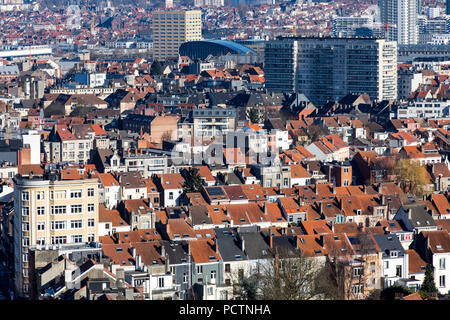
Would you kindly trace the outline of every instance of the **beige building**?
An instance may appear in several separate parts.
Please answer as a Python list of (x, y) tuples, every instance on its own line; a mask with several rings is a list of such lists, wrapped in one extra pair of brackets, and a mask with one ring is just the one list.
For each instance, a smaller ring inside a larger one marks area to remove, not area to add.
[(28, 248), (52, 248), (59, 249), (72, 246), (84, 246), (87, 242), (98, 242), (98, 179), (63, 180), (55, 173), (48, 177), (39, 176), (29, 177), (14, 177), (15, 221), (13, 231), (14, 235), (15, 269), (15, 288), (17, 296), (27, 296), (29, 291), (28, 272)]
[(191, 10), (189, 11), (155, 11), (153, 14), (152, 26), (153, 32), (153, 39), (154, 43), (153, 48), (153, 55), (155, 60), (164, 60), (169, 57), (177, 57), (179, 52), (179, 48), (182, 43), (190, 41), (202, 40), (201, 23), (202, 23), (201, 10)]

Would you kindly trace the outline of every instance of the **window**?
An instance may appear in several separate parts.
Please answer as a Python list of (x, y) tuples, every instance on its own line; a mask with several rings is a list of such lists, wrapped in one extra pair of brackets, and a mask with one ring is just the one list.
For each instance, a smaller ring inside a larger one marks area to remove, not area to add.
[(173, 192), (169, 192), (169, 200), (172, 200), (173, 198)]
[(225, 264), (225, 272), (231, 272), (231, 269), (230, 264)]
[(353, 269), (353, 275), (356, 276), (361, 276), (363, 273), (362, 267), (356, 267), (354, 268)]
[(44, 191), (37, 191), (36, 194), (36, 200), (44, 200)]
[(46, 230), (45, 229), (45, 222), (38, 222), (37, 225), (37, 230), (40, 231)]
[(439, 278), (439, 285), (440, 287), (444, 287), (446, 286), (445, 283), (445, 275), (441, 275)]
[(28, 247), (30, 244), (30, 238), (26, 237), (24, 237), (23, 240), (23, 245), (24, 247)]
[(71, 236), (72, 242), (73, 243), (79, 243), (83, 242), (83, 236), (81, 235), (73, 235)]
[(94, 227), (95, 225), (95, 219), (88, 219), (88, 227)]
[(384, 261), (384, 268), (387, 269), (389, 268), (389, 261)]
[(371, 262), (370, 265), (370, 267), (371, 273), (375, 273), (376, 269), (375, 271), (375, 262)]
[(51, 224), (51, 230), (65, 230), (66, 228), (66, 221), (52, 221)]
[(82, 198), (82, 190), (80, 189), (75, 189), (70, 191), (70, 198)]
[(66, 214), (66, 206), (64, 205), (54, 205), (56, 206), (51, 206), (51, 213), (55, 215), (60, 214)]
[(45, 245), (45, 238), (44, 238), (40, 237), (42, 238), (37, 238), (37, 245)]
[(42, 216), (45, 215), (45, 208), (44, 206), (41, 206), (37, 207), (37, 214), (38, 216)]
[(64, 190), (60, 191), (52, 191), (50, 192), (50, 196), (51, 200), (59, 200), (66, 199), (66, 191)]
[(353, 285), (352, 290), (353, 294), (362, 294), (363, 290), (363, 285), (361, 284), (356, 284), (358, 285)]
[(201, 266), (197, 266), (197, 274), (202, 274), (203, 271), (203, 267)]
[(183, 283), (187, 283), (188, 281), (188, 277), (187, 273), (183, 273)]
[(22, 231), (27, 232), (29, 231), (29, 223), (27, 222), (23, 222), (22, 225)]
[(391, 251), (390, 253), (390, 257), (398, 257), (398, 252), (396, 251)]
[(439, 263), (439, 269), (445, 269), (446, 267), (446, 259), (444, 258), (440, 258)]
[(71, 205), (71, 213), (73, 214), (82, 213), (83, 205), (79, 204), (75, 205)]
[(28, 254), (26, 253), (24, 254), (23, 255), (23, 262), (28, 262)]
[(65, 244), (67, 241), (67, 236), (52, 236), (52, 244)]
[(213, 295), (214, 291), (213, 292), (213, 287), (208, 287), (208, 295)]
[(88, 193), (88, 197), (94, 197), (94, 188), (88, 188), (87, 193)]
[(78, 229), (82, 228), (83, 222), (82, 224), (82, 220), (71, 220), (71, 229)]
[(215, 280), (217, 276), (217, 274), (216, 270), (212, 270), (211, 273), (211, 280)]
[(402, 275), (402, 267), (401, 265), (397, 265), (396, 268), (396, 275), (397, 277), (401, 277)]
[(25, 201), (29, 201), (29, 192), (27, 191), (22, 191), (22, 200)]
[(29, 207), (22, 207), (22, 216), (29, 216)]
[(95, 234), (88, 234), (88, 242), (94, 242), (95, 240)]
[(163, 286), (164, 288), (164, 279), (165, 278), (162, 277), (158, 278), (158, 287), (162, 288)]
[(87, 211), (90, 212), (94, 212), (95, 210), (95, 206), (92, 202), (92, 204), (88, 204), (87, 207)]

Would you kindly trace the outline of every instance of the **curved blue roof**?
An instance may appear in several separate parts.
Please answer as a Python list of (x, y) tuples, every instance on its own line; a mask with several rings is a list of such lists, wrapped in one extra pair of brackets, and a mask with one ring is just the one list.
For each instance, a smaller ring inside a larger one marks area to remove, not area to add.
[(241, 54), (246, 54), (249, 52), (255, 53), (255, 51), (245, 46), (238, 43), (227, 40), (204, 40), (201, 42), (207, 42), (221, 45), (237, 52)]

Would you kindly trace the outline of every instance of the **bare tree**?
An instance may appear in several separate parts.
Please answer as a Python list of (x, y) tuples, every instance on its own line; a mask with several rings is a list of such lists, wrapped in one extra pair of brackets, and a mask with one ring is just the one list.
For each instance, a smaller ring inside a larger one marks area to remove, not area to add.
[(260, 263), (258, 266), (259, 272), (255, 272), (248, 277), (242, 279), (237, 283), (235, 283), (235, 291), (241, 299), (288, 300), (307, 300), (316, 298), (315, 284), (320, 273), (321, 265), (314, 257), (310, 257), (303, 254), (298, 250), (292, 250), (282, 247), (276, 247), (269, 250), (267, 263)]
[(323, 270), (318, 278), (317, 289), (325, 298), (337, 300), (348, 300), (363, 299), (367, 297), (368, 290), (367, 285), (372, 283), (368, 280), (375, 279), (375, 266), (376, 255), (375, 244), (372, 236), (368, 233), (359, 232), (361, 233), (348, 235), (352, 247), (348, 247), (341, 245), (337, 245), (335, 241), (328, 241), (328, 252), (327, 261)]

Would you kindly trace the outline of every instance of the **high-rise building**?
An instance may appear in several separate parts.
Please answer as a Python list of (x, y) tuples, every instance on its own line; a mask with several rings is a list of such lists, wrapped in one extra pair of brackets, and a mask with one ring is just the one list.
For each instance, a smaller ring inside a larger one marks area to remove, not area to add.
[(180, 45), (185, 42), (198, 40), (202, 40), (202, 27), (201, 10), (192, 10), (190, 11), (155, 11), (153, 14), (152, 24), (153, 32), (153, 57), (158, 60), (163, 60), (169, 57), (177, 57), (178, 55)]
[(368, 94), (372, 100), (393, 100), (397, 98), (397, 46), (395, 42), (389, 42), (383, 39), (369, 38), (289, 37), (267, 42), (265, 50), (265, 85), (268, 90), (278, 92), (296, 92), (303, 93), (313, 104), (320, 105), (330, 101), (336, 101), (348, 94)]
[(63, 249), (70, 250), (70, 248), (82, 247), (91, 242), (98, 242), (98, 178), (74, 179), (64, 179), (62, 171), (47, 175), (30, 172), (28, 176), (17, 176), (13, 178), (14, 184), (14, 198), (15, 222), (13, 227), (14, 249), (15, 291), (18, 296), (28, 296), (30, 286), (28, 273), (29, 267), (29, 248)]
[(380, 15), (380, 20), (386, 27), (388, 31), (387, 34), (387, 40), (391, 41), (395, 41), (399, 44), (417, 44), (419, 36), (418, 27), (418, 0), (378, 0), (378, 3)]
[(223, 7), (224, 5), (224, 0), (194, 0), (194, 7), (212, 7), (210, 6), (217, 7)]

